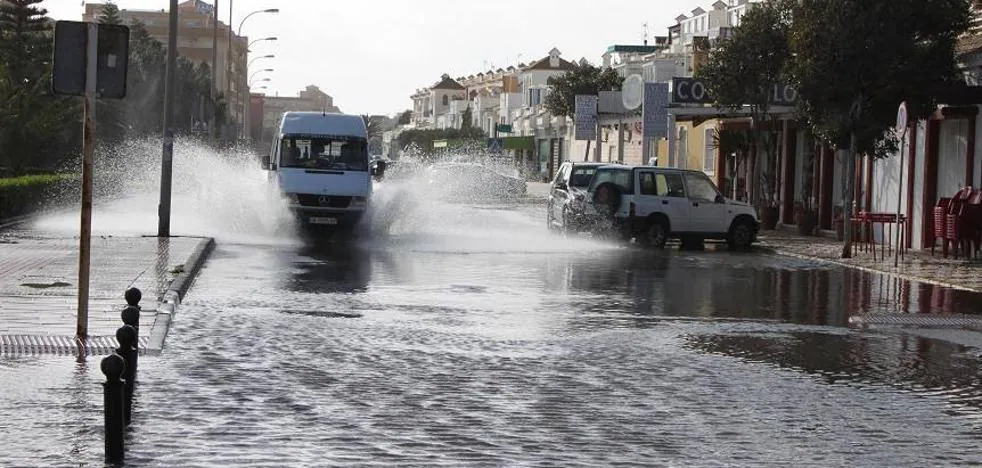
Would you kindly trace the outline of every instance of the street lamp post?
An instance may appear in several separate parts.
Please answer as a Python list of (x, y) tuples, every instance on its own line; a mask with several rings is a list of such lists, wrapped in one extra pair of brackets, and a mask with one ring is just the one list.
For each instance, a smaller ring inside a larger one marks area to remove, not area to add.
[(276, 41), (279, 39), (276, 37), (263, 37), (265, 38), (260, 38), (253, 40), (248, 44), (247, 48), (247, 52), (251, 51), (251, 46), (257, 42), (264, 41)]
[[(233, 0), (229, 0), (229, 20), (228, 45), (226, 79), (226, 89), (231, 91), (232, 53), (233, 41), (231, 24), (233, 20)], [(263, 13), (269, 13), (274, 14), (279, 12), (278, 8), (267, 9), (254, 11), (245, 16), (240, 23), (236, 32), (237, 37), (241, 37), (242, 26), (248, 18), (256, 14)], [(242, 104), (242, 112), (239, 113), (244, 117), (246, 106), (241, 100), (241, 89), (236, 91), (240, 98), (240, 104)], [(248, 53), (248, 46), (245, 52)]]
[(177, 54), (178, 0), (170, 0), (167, 60), (165, 71), (165, 80), (164, 103), (165, 107), (163, 123), (163, 143), (160, 190), (160, 198), (158, 208), (158, 237), (170, 237), (173, 146), (173, 122), (175, 87), (176, 60)]
[(270, 54), (262, 56), (256, 57), (250, 60), (247, 65), (247, 68), (251, 66), (256, 60), (264, 59), (275, 58), (275, 55), (271, 54)]

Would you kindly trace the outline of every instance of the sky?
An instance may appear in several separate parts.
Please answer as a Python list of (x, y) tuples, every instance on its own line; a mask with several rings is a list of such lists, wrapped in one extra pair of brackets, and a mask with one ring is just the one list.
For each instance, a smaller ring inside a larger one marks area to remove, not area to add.
[[(392, 115), (411, 106), (410, 94), (436, 83), (444, 72), (457, 77), (538, 60), (556, 46), (566, 60), (585, 58), (596, 65), (609, 44), (642, 44), (646, 22), (650, 37), (664, 36), (680, 14), (689, 14), (697, 7), (708, 9), (714, 0), (623, 0), (604, 4), (595, 0), (304, 0), (233, 0), (232, 25), (237, 28), (244, 17), (257, 9), (280, 8), (279, 14), (255, 14), (243, 23), (242, 34), (253, 38), (275, 36), (279, 40), (255, 43), (251, 56), (274, 54), (276, 58), (256, 60), (250, 69), (271, 68), (268, 95), (293, 96), (312, 83), (334, 97), (334, 103), (347, 113)], [(54, 19), (81, 20), (83, 0), (45, 0), (41, 4)], [(121, 9), (167, 9), (169, 0), (115, 0)], [(220, 20), (228, 23), (229, 0), (219, 0)]]

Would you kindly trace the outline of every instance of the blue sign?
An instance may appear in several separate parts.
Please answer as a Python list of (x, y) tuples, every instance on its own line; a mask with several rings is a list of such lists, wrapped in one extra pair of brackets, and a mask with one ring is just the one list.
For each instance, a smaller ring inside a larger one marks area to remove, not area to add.
[(667, 108), (669, 104), (669, 90), (668, 83), (654, 83), (646, 82), (644, 86), (643, 125), (643, 138), (664, 138), (668, 136), (668, 113)]

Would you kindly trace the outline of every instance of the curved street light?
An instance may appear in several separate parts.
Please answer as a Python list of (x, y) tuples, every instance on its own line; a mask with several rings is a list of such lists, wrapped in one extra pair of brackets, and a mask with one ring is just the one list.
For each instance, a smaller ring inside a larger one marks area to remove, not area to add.
[(246, 68), (251, 67), (251, 66), (256, 60), (263, 59), (275, 58), (275, 54), (267, 54), (269, 55), (259, 56), (254, 58), (249, 61)]
[(253, 44), (257, 42), (264, 41), (276, 41), (279, 39), (276, 37), (263, 37), (265, 38), (260, 38), (250, 41), (248, 45), (247, 46), (247, 52), (249, 52)]
[(279, 8), (270, 8), (272, 9), (267, 9), (254, 11), (245, 16), (241, 21), (238, 27), (237, 31), (237, 35), (241, 37), (241, 33), (242, 27), (245, 21), (250, 17), (256, 14), (263, 13), (272, 13), (274, 14), (279, 12)]
[(248, 83), (251, 83), (256, 74), (267, 72), (271, 72), (275, 70), (271, 68), (265, 68), (267, 69), (263, 69), (255, 71), (249, 78)]

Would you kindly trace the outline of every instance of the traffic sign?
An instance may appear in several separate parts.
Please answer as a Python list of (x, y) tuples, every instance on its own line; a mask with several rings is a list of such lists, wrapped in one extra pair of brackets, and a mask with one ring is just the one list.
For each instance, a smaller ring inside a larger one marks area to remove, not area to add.
[(637, 74), (632, 74), (625, 79), (622, 85), (622, 99), (624, 107), (629, 110), (635, 110), (643, 104), (645, 87), (643, 78)]
[(512, 133), (513, 128), (511, 124), (497, 124), (496, 127), (496, 131), (500, 133)]
[(575, 102), (574, 129), (574, 140), (594, 140), (597, 136), (597, 108), (600, 98), (596, 95), (575, 95)]
[(906, 131), (909, 119), (907, 107), (906, 102), (902, 102), (898, 108), (897, 119), (895, 127), (895, 131), (900, 134), (902, 134)]

